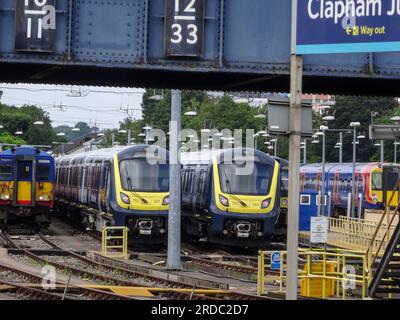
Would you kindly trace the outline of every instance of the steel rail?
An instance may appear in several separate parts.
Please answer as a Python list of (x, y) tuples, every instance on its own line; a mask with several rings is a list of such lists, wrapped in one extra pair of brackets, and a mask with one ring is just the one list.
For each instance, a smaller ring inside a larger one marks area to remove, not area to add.
[[(100, 290), (88, 288), (83, 287), (74, 285), (69, 285), (68, 290), (69, 293), (79, 294), (86, 297), (94, 299), (109, 300), (133, 300), (130, 298), (112, 293)], [(42, 283), (43, 279), (41, 276), (22, 270), (9, 266), (0, 263), (0, 271), (4, 271), (13, 273), (26, 280), (32, 283), (38, 284)], [(64, 287), (67, 285), (64, 281), (56, 281), (55, 284)], [(14, 283), (7, 283), (10, 285), (14, 285)], [(1, 281), (5, 282), (4, 280), (0, 280)]]

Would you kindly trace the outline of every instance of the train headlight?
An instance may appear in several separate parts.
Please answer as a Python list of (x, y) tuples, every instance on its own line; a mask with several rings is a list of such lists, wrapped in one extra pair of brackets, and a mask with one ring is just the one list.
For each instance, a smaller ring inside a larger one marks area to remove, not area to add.
[(229, 205), (229, 200), (225, 197), (221, 195), (219, 195), (219, 200), (222, 205), (228, 207)]
[(283, 207), (287, 207), (288, 205), (288, 200), (286, 199), (282, 199), (281, 202), (281, 206)]
[(0, 197), (1, 200), (9, 200), (10, 198), (11, 197), (7, 194), (1, 194)]
[(41, 195), (40, 197), (39, 195), (39, 200), (42, 201), (47, 201), (48, 199), (46, 195)]
[(121, 192), (120, 195), (120, 197), (123, 203), (128, 204), (130, 204), (130, 200), (129, 196)]
[(261, 209), (265, 209), (265, 208), (269, 207), (271, 201), (270, 197), (269, 199), (266, 199), (262, 201), (261, 205)]
[(169, 205), (170, 201), (170, 199), (169, 195), (167, 196), (166, 196), (163, 198), (162, 205)]

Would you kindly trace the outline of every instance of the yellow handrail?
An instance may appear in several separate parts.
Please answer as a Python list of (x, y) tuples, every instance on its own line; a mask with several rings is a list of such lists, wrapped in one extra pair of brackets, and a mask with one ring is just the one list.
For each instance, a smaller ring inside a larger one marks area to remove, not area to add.
[[(128, 260), (128, 228), (124, 226), (109, 226), (103, 228), (102, 233), (102, 254), (107, 257), (118, 258)], [(120, 240), (120, 244), (117, 245), (108, 243), (109, 240)], [(121, 235), (109, 235), (108, 233), (109, 231), (120, 232)], [(114, 249), (113, 253), (108, 249)], [(115, 249), (119, 249), (121, 251), (115, 251)]]
[[(390, 228), (392, 225), (396, 215), (399, 213), (400, 205), (400, 200), (398, 203), (394, 212), (391, 220), (389, 221), (390, 214), (391, 210), (390, 209), (390, 205), (396, 192), (393, 192), (388, 203), (390, 204), (386, 206), (386, 208), (380, 220), (368, 247), (366, 252), (366, 256), (368, 260), (366, 272), (369, 274), (369, 283), (372, 279), (372, 274), (370, 271), (372, 267), (375, 262), (385, 240), (386, 239), (387, 243), (390, 238)], [(380, 242), (378, 248), (374, 255), (373, 248), (374, 242), (375, 242), (379, 231), (381, 227), (386, 216), (388, 221), (386, 227), (386, 231), (383, 238)], [(395, 191), (399, 191), (400, 183), (400, 177), (397, 181), (395, 186), (393, 190)]]
[[(302, 257), (307, 266), (302, 270), (298, 270), (298, 279), (307, 281), (302, 284), (303, 295), (311, 297), (315, 295), (315, 286), (311, 292), (312, 285), (322, 285), (320, 293), (321, 298), (333, 297), (336, 287), (336, 296), (339, 297), (341, 292), (345, 300), (347, 287), (345, 287), (344, 282), (349, 282), (359, 286), (361, 296), (363, 299), (367, 297), (367, 290), (368, 276), (366, 272), (366, 259), (365, 252), (361, 253), (357, 251), (352, 252), (348, 250), (341, 252), (337, 250), (330, 250), (325, 251), (312, 249), (304, 250), (299, 250), (299, 257)], [(271, 256), (274, 251), (259, 251), (259, 256), (257, 292), (259, 296), (265, 293), (265, 283), (269, 280), (275, 280), (276, 276), (267, 276), (264, 269), (266, 266), (265, 259)], [(280, 270), (278, 278), (279, 282), (279, 292), (283, 292), (285, 283), (287, 279), (285, 258), (287, 255), (287, 251), (280, 251)], [(349, 277), (346, 270), (346, 266), (349, 262), (349, 260), (353, 261), (352, 264), (358, 264), (362, 265), (362, 274), (354, 273)], [(312, 267), (314, 263), (319, 263), (321, 267), (317, 268)], [(335, 267), (328, 269), (328, 264)], [(315, 283), (310, 282), (314, 280), (319, 280)], [(342, 283), (342, 290), (339, 283)]]

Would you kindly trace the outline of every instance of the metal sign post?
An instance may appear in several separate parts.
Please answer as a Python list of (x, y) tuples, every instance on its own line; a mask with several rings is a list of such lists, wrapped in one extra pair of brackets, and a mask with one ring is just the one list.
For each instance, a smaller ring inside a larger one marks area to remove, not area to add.
[(292, 0), (292, 43), (291, 66), (290, 95), (290, 117), (289, 140), (289, 174), (288, 203), (288, 216), (287, 239), (287, 285), (286, 300), (297, 300), (298, 288), (298, 240), (299, 218), (299, 189), (300, 163), (301, 157), (300, 153), (301, 137), (301, 109), (302, 87), (302, 72), (303, 68), (301, 56), (297, 56), (294, 52), (296, 41), (297, 7), (297, 0)]
[(170, 192), (170, 205), (168, 219), (168, 238), (167, 269), (172, 270), (180, 269), (181, 267), (180, 253), (181, 249), (181, 236), (180, 232), (181, 224), (181, 194), (180, 157), (179, 152), (180, 145), (181, 119), (181, 90), (171, 90), (171, 104), (170, 147), (169, 156), (170, 154), (170, 184), (169, 188)]

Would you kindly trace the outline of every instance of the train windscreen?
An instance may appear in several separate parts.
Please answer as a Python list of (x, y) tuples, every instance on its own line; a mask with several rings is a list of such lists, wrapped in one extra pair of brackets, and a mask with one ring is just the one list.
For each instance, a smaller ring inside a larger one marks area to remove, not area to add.
[(10, 180), (12, 175), (12, 168), (10, 164), (2, 163), (0, 163), (0, 180)]
[(373, 172), (372, 175), (372, 189), (375, 190), (382, 190), (382, 173), (380, 172)]
[(152, 164), (148, 162), (146, 158), (137, 158), (133, 159), (120, 161), (120, 172), (123, 190), (137, 192), (169, 192), (169, 168), (168, 164)]
[(270, 184), (272, 177), (272, 167), (266, 164), (255, 162), (250, 165), (246, 162), (238, 163), (234, 162), (231, 164), (224, 163), (219, 165), (219, 177), (222, 191), (227, 194), (250, 195), (265, 195), (269, 193)]

